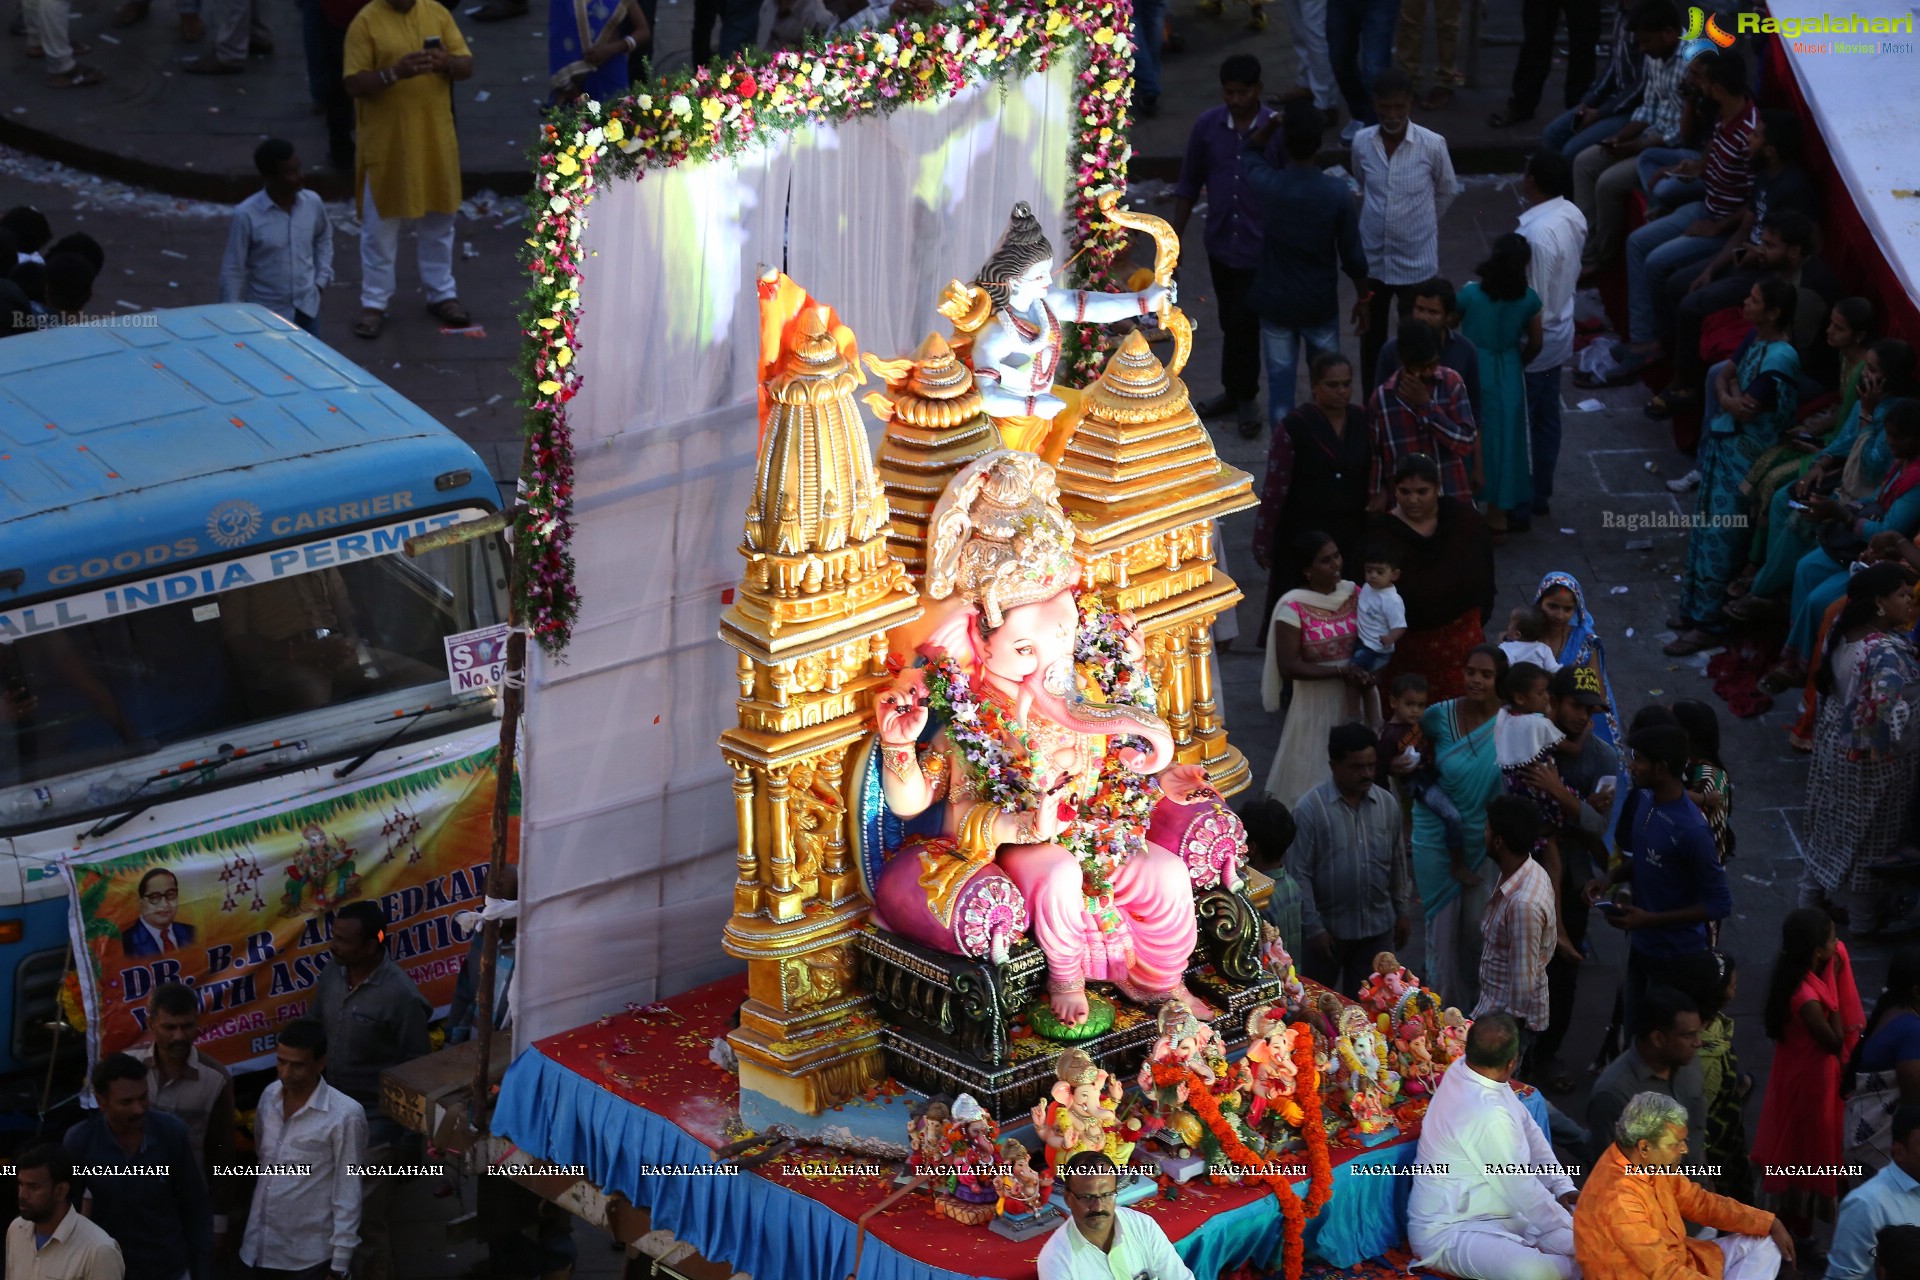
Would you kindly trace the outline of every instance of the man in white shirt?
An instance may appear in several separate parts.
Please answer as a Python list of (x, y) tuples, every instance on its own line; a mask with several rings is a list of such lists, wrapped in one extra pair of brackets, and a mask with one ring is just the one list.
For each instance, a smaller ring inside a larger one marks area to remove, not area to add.
[(345, 1280), (359, 1238), (363, 1181), (355, 1168), (365, 1160), (367, 1122), (361, 1105), (323, 1080), (327, 1049), (325, 1032), (316, 1020), (301, 1017), (286, 1024), (278, 1034), (275, 1081), (262, 1093), (256, 1115), (257, 1147), (261, 1166), (240, 1256), (256, 1280)]
[(1392, 300), (1399, 298), (1398, 321), (1403, 323), (1412, 318), (1413, 288), (1438, 274), (1438, 223), (1459, 191), (1445, 140), (1439, 134), (1410, 122), (1413, 93), (1412, 80), (1395, 68), (1381, 73), (1372, 84), (1373, 106), (1380, 122), (1358, 130), (1352, 145), (1353, 170), (1361, 191), (1360, 235), (1370, 274), (1367, 284), (1368, 317), (1361, 344), (1363, 389), (1374, 389), (1379, 352), (1389, 336), (1388, 315)]
[(123, 1280), (124, 1265), (119, 1246), (109, 1235), (70, 1205), (73, 1177), (72, 1161), (63, 1147), (50, 1143), (33, 1147), (16, 1159), (18, 1217), (8, 1227), (4, 1271), (9, 1280)]
[(1543, 342), (1539, 353), (1525, 371), (1532, 467), (1533, 504), (1531, 514), (1547, 515), (1562, 434), (1561, 399), (1562, 371), (1573, 352), (1575, 297), (1587, 235), (1587, 219), (1568, 197), (1572, 189), (1572, 167), (1562, 154), (1545, 147), (1529, 158), (1521, 186), (1528, 206), (1519, 218), (1518, 231), (1530, 245), (1529, 282), (1541, 299)]
[(1469, 1032), (1464, 1060), (1445, 1073), (1423, 1121), (1417, 1159), (1422, 1166), (1444, 1165), (1446, 1173), (1415, 1175), (1409, 1203), (1409, 1239), (1419, 1267), (1429, 1267), (1466, 1280), (1573, 1280), (1575, 1275), (1572, 1207), (1578, 1194), (1545, 1136), (1508, 1083), (1519, 1060), (1519, 1027), (1509, 1014), (1492, 1014), (1475, 1020)]
[(1062, 1168), (1062, 1182), (1071, 1219), (1050, 1237), (1038, 1257), (1038, 1280), (1179, 1280), (1194, 1280), (1193, 1273), (1181, 1260), (1160, 1226), (1144, 1213), (1117, 1207), (1118, 1168), (1108, 1156), (1097, 1152), (1082, 1152), (1072, 1157)]
[(254, 161), (265, 187), (240, 203), (235, 210), (221, 270), (222, 302), (256, 302), (317, 336), (321, 291), (333, 280), (333, 250), (331, 221), (318, 194), (304, 188), (302, 165), (291, 143), (270, 137), (256, 148)]

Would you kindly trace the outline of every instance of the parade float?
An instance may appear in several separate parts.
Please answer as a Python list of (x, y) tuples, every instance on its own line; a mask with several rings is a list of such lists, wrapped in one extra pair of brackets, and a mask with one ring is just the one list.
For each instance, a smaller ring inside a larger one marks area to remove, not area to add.
[(529, 671), (515, 1049), (492, 1123), (522, 1159), (585, 1168), (593, 1196), (646, 1207), (651, 1227), (754, 1276), (1027, 1277), (1061, 1203), (1056, 1167), (1077, 1150), (1103, 1150), (1125, 1168), (1123, 1199), (1156, 1215), (1198, 1276), (1246, 1263), (1296, 1277), (1309, 1249), (1346, 1266), (1401, 1240), (1407, 1182), (1391, 1170), (1411, 1160), (1422, 1100), (1448, 1059), (1441, 1005), (1395, 963), (1379, 979), (1379, 1011), (1301, 981), (1258, 910), (1272, 886), (1245, 865), (1244, 834), (1227, 801), (1250, 780), (1221, 708), (1211, 624), (1241, 596), (1216, 559), (1218, 520), (1254, 504), (1250, 477), (1221, 462), (1180, 378), (1193, 335), (1172, 283), (1180, 246), (1165, 222), (1124, 207), (1127, 9), (1070, 3), (952, 10), (602, 105), (550, 130), (530, 247), (537, 283), (528, 324), (531, 401), (523, 618), (540, 646)]

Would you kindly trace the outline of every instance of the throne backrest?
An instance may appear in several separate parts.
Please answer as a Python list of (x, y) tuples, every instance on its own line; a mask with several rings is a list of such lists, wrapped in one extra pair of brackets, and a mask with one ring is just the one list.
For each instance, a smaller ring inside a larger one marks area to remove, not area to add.
[[(882, 784), (882, 760), (877, 733), (869, 733), (853, 750), (852, 768), (848, 771), (851, 839), (862, 890), (872, 902), (880, 873), (895, 850), (915, 835), (936, 836), (945, 830), (947, 800), (938, 800), (912, 819), (901, 819), (886, 805)], [(923, 745), (931, 741), (943, 727), (931, 718), (919, 741)]]

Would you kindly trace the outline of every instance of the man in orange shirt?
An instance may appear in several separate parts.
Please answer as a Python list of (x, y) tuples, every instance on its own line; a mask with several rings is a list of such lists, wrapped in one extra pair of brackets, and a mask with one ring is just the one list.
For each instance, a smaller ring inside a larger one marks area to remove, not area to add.
[[(1574, 1209), (1575, 1254), (1583, 1280), (1774, 1280), (1784, 1261), (1794, 1261), (1794, 1241), (1774, 1215), (1704, 1190), (1679, 1167), (1688, 1150), (1687, 1111), (1671, 1097), (1647, 1091), (1630, 1099), (1615, 1127), (1614, 1142), (1598, 1160)], [(1688, 1221), (1718, 1230), (1717, 1239), (1694, 1240), (1685, 1233)]]

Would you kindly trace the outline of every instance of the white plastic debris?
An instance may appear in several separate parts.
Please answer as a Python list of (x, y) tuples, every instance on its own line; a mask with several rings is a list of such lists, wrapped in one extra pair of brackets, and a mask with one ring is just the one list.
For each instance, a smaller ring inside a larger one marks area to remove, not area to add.
[(1625, 629), (1624, 634), (1626, 638), (1633, 638), (1635, 634), (1635, 628), (1630, 626)]
[(189, 260), (187, 254), (177, 251), (169, 249), (161, 249), (161, 255), (184, 261)]
[(1561, 527), (1560, 532), (1564, 535), (1572, 536), (1576, 534), (1576, 530), (1574, 528), (1566, 527)]
[(1610, 594), (1615, 595), (1625, 595), (1629, 593), (1629, 587), (1622, 585), (1611, 588)]
[(1654, 462), (1650, 460), (1643, 463), (1644, 469), (1650, 474), (1658, 474), (1658, 469)]
[(1631, 551), (1644, 551), (1651, 550), (1654, 544), (1652, 538), (1628, 540), (1624, 545), (1624, 549)]
[(1600, 400), (1593, 398), (1588, 398), (1578, 402), (1576, 406), (1581, 412), (1604, 412), (1607, 406)]
[(495, 393), (485, 401), (485, 406), (491, 406), (497, 403), (503, 399), (503, 395), (499, 393)]
[(482, 103), (488, 100), (491, 96), (489, 90), (482, 89), (477, 91), (474, 96), (475, 103)]
[(472, 259), (477, 258), (479, 254), (470, 241), (461, 241), (460, 254), (463, 259)]
[(471, 406), (457, 412), (454, 416), (457, 418), (464, 418), (477, 412), (477, 407)]

